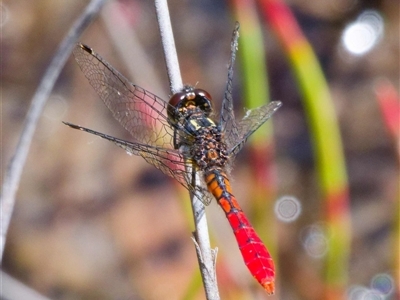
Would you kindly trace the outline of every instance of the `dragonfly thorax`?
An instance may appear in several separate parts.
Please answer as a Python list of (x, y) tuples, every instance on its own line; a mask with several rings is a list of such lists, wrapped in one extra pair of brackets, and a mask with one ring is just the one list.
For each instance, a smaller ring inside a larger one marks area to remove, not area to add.
[(228, 158), (228, 153), (226, 144), (223, 141), (222, 134), (219, 127), (214, 124), (214, 125), (206, 127), (200, 127), (197, 132), (195, 136), (193, 145), (192, 150), (192, 156), (199, 168), (207, 173), (212, 170), (224, 168), (227, 162)]

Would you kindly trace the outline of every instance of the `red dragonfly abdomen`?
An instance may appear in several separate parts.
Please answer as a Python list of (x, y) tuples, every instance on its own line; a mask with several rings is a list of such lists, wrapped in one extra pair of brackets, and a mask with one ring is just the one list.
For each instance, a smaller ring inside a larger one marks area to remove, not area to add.
[(253, 277), (264, 287), (268, 294), (274, 294), (274, 277), (275, 273), (274, 264), (270, 254), (241, 209), (231, 191), (231, 186), (226, 174), (217, 170), (214, 170), (205, 175), (205, 179), (208, 188), (224, 211), (229, 222), (232, 228), (245, 263)]

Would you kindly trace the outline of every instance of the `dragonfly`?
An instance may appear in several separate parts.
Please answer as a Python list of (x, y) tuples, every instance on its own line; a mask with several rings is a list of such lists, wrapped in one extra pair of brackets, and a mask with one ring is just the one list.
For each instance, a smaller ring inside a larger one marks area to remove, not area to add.
[[(255, 279), (261, 284), (268, 294), (274, 294), (274, 284), (275, 270), (272, 257), (245, 215), (233, 193), (228, 174), (233, 161), (251, 134), (264, 124), (281, 105), (278, 100), (246, 112), (245, 116), (239, 122), (235, 119), (233, 107), (232, 91), (233, 67), (238, 46), (239, 24), (237, 23), (232, 35), (230, 61), (228, 67), (228, 78), (219, 118), (215, 115), (212, 98), (207, 91), (192, 86), (186, 85), (167, 102), (150, 92), (132, 83), (128, 80), (92, 49), (83, 44), (77, 44), (73, 52), (75, 58), (80, 68), (94, 89), (118, 121), (132, 136), (134, 141), (127, 141), (74, 124), (63, 122), (68, 126), (100, 137), (110, 141), (122, 148), (129, 154), (139, 155), (152, 165), (177, 181), (192, 193), (196, 193), (206, 206), (215, 199), (223, 210), (232, 228), (245, 264)], [(195, 183), (194, 176), (198, 176), (200, 183)]]

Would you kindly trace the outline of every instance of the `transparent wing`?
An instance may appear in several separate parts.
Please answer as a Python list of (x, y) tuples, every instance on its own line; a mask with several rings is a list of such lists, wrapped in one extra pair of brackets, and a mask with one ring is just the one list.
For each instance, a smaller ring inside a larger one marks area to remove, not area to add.
[(237, 21), (233, 32), (231, 44), (231, 55), (228, 70), (228, 78), (226, 88), (222, 105), (220, 119), (220, 123), (221, 129), (224, 134), (226, 141), (235, 141), (239, 138), (238, 131), (238, 126), (235, 120), (233, 105), (232, 92), (233, 68), (236, 56), (236, 52), (238, 47), (239, 29), (239, 24)]
[(280, 101), (273, 101), (273, 102), (251, 110), (248, 110), (242, 120), (238, 124), (238, 137), (236, 140), (232, 139), (226, 141), (230, 148), (228, 151), (231, 156), (232, 160), (238, 152), (239, 152), (250, 135), (256, 131), (261, 125), (265, 123), (282, 104)]
[(236, 122), (234, 114), (232, 92), (233, 68), (236, 56), (236, 52), (238, 47), (239, 29), (239, 24), (237, 21), (233, 32), (231, 44), (231, 56), (228, 69), (228, 79), (221, 110), (220, 125), (231, 156), (231, 161), (234, 159), (235, 155), (239, 152), (250, 135), (269, 119), (276, 110), (281, 106), (281, 102), (276, 101), (252, 110), (247, 111), (245, 117), (238, 123)]
[[(84, 127), (66, 122), (62, 122), (72, 128), (93, 134), (112, 142), (126, 151), (127, 153), (141, 156), (150, 164), (154, 166), (165, 174), (177, 180), (182, 185), (192, 193), (197, 192), (200, 199), (205, 205), (209, 204), (213, 198), (207, 190), (198, 186), (195, 187), (191, 185), (192, 179), (192, 174), (186, 170), (185, 156), (177, 150), (164, 148), (138, 143), (133, 143), (104, 134)], [(187, 164), (191, 162), (187, 160)], [(197, 175), (201, 177), (201, 174)]]
[(77, 44), (73, 52), (75, 58), (80, 67), (92, 86), (122, 126), (129, 131), (136, 141), (143, 144), (148, 144), (152, 146), (158, 146), (167, 148), (172, 146), (173, 132), (167, 120), (167, 116), (166, 109), (169, 104), (160, 98), (144, 89), (131, 83), (100, 56), (90, 48), (82, 44)]

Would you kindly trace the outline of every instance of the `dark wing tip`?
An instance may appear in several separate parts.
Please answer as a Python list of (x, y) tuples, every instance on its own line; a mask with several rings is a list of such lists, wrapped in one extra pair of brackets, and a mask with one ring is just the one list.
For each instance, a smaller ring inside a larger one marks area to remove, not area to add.
[(78, 43), (78, 46), (83, 50), (91, 54), (95, 53), (94, 52), (93, 49), (84, 44), (80, 43)]
[(82, 127), (81, 126), (66, 122), (63, 121), (61, 122), (68, 126), (74, 129), (82, 130)]

